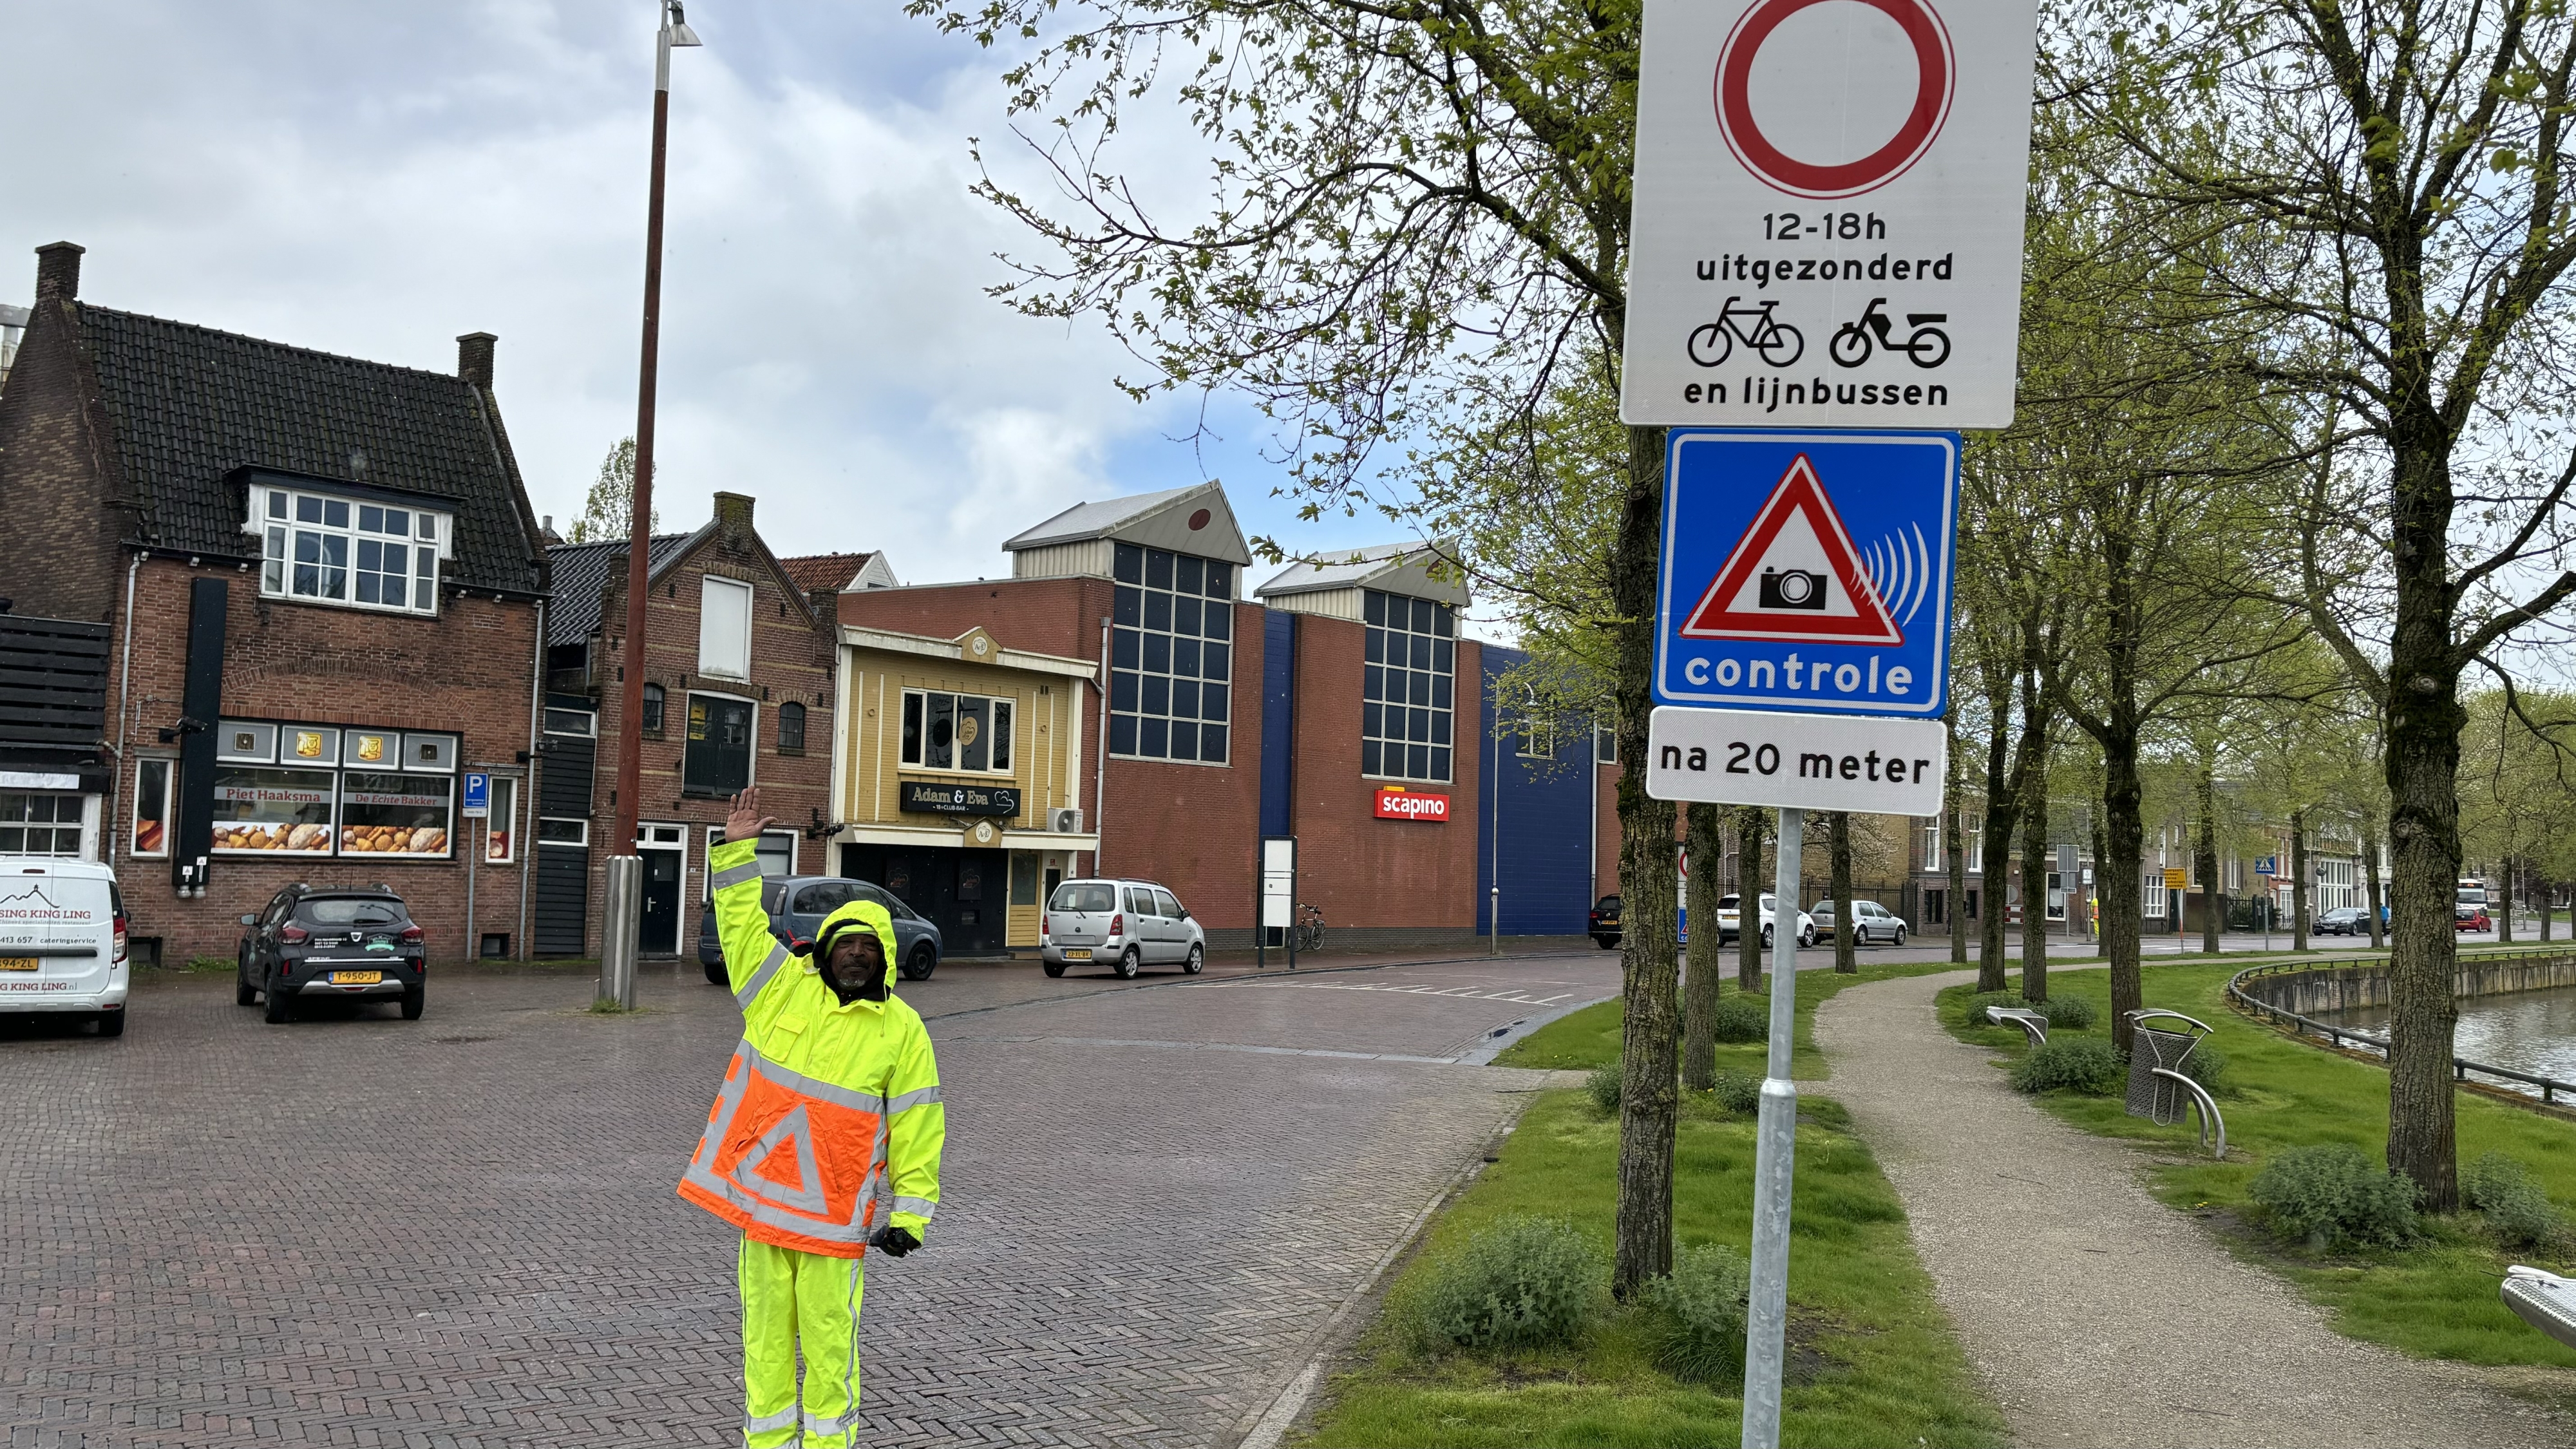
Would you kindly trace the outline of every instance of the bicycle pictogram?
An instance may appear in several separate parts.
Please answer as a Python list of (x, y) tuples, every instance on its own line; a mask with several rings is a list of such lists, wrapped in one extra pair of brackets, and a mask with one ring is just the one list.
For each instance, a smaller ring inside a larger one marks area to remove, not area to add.
[(1695, 363), (1704, 367), (1717, 367), (1728, 359), (1737, 340), (1757, 351), (1771, 367), (1784, 368), (1794, 364), (1803, 352), (1803, 335), (1793, 326), (1776, 320), (1777, 298), (1755, 306), (1737, 306), (1741, 296), (1729, 296), (1723, 304), (1719, 320), (1698, 326), (1688, 337), (1688, 353)]
[(1946, 332), (1931, 324), (1947, 322), (1947, 313), (1908, 313), (1905, 322), (1914, 329), (1903, 343), (1894, 339), (1892, 322), (1883, 310), (1887, 297), (1874, 298), (1858, 320), (1841, 325), (1829, 343), (1829, 355), (1837, 365), (1850, 369), (1866, 363), (1875, 347), (1908, 355), (1917, 367), (1936, 368), (1949, 358), (1951, 344)]

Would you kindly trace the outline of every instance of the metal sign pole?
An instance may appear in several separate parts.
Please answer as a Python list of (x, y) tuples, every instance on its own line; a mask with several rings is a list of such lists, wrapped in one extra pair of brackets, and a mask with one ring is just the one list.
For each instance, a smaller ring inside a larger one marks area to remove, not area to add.
[(1793, 808), (1779, 809), (1775, 853), (1775, 908), (1767, 1074), (1760, 1093), (1741, 1444), (1747, 1449), (1776, 1449), (1779, 1443), (1797, 1094), (1791, 1077), (1796, 991), (1796, 899), (1803, 857), (1803, 811)]

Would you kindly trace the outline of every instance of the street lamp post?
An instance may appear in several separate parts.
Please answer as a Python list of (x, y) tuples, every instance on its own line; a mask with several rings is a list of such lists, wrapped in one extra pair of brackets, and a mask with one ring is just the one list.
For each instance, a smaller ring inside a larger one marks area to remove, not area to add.
[[(599, 997), (625, 1008), (633, 1005), (635, 956), (640, 948), (640, 857), (635, 855), (640, 802), (641, 713), (643, 698), (659, 318), (671, 51), (676, 47), (696, 47), (702, 43), (686, 22), (681, 0), (661, 0), (662, 22), (657, 34), (638, 404), (627, 565), (625, 630), (621, 658), (621, 713), (612, 846), (620, 848), (609, 872)], [(634, 860), (633, 865), (617, 870), (615, 860)]]

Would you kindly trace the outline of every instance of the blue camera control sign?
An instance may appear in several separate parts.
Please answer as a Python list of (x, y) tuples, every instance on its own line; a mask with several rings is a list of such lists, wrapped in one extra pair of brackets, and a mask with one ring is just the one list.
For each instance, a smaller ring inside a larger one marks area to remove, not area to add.
[(1653, 694), (1662, 705), (1938, 719), (1946, 710), (1947, 654), (1955, 559), (1959, 440), (1953, 432), (1674, 430), (1669, 435)]

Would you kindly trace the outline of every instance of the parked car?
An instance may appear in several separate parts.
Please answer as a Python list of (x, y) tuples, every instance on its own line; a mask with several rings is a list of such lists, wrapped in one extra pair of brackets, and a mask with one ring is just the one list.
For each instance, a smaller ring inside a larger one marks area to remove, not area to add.
[(2327, 911), (2317, 918), (2314, 929), (2317, 934), (2362, 935), (2368, 933), (2370, 913), (2366, 908), (2344, 907)]
[(1588, 933), (1601, 949), (1615, 949), (1621, 944), (1621, 896), (1617, 894), (1604, 895), (1590, 911), (1588, 919)]
[[(885, 908), (892, 920), (902, 980), (923, 981), (931, 977), (944, 953), (944, 939), (938, 927), (879, 885), (846, 877), (828, 876), (782, 876), (762, 881), (762, 903), (774, 935), (784, 942), (813, 941), (830, 913), (852, 900), (869, 900)], [(714, 913), (711, 905), (702, 912), (697, 951), (706, 979), (715, 985), (730, 984)]]
[[(1734, 893), (1719, 898), (1717, 909), (1720, 945), (1740, 938), (1740, 897)], [(1770, 892), (1758, 896), (1759, 918), (1762, 944), (1767, 947), (1773, 943), (1777, 899)], [(1797, 944), (1802, 948), (1813, 946), (1817, 938), (1816, 922), (1808, 912), (1800, 910), (1797, 914)]]
[(280, 890), (263, 911), (239, 917), (244, 930), (237, 952), (237, 1005), (264, 1004), (268, 1024), (290, 1022), (299, 1003), (309, 999), (398, 1000), (404, 1019), (419, 1020), (425, 1008), (426, 933), (409, 915), (404, 899), (387, 887), (334, 888), (299, 883)]
[[(1884, 941), (1902, 947), (1908, 934), (1908, 924), (1874, 900), (1854, 900), (1855, 944), (1869, 944), (1874, 941)], [(1810, 915), (1818, 939), (1831, 939), (1836, 929), (1836, 902), (1829, 898), (1819, 902)]]
[(2476, 932), (2491, 931), (2494, 925), (2485, 905), (2480, 903), (2460, 902), (2455, 905), (2455, 930)]
[(1188, 974), (1198, 974), (1205, 966), (1204, 929), (1168, 890), (1151, 881), (1132, 879), (1086, 879), (1062, 882), (1048, 902), (1042, 921), (1041, 962), (1048, 977), (1061, 977), (1069, 965), (1109, 961), (1118, 977), (1131, 980), (1145, 965), (1178, 964)]
[(0, 1012), (84, 1015), (93, 1019), (101, 1036), (119, 1036), (124, 1030), (130, 980), (125, 913), (112, 869), (96, 863), (52, 857), (0, 855)]

